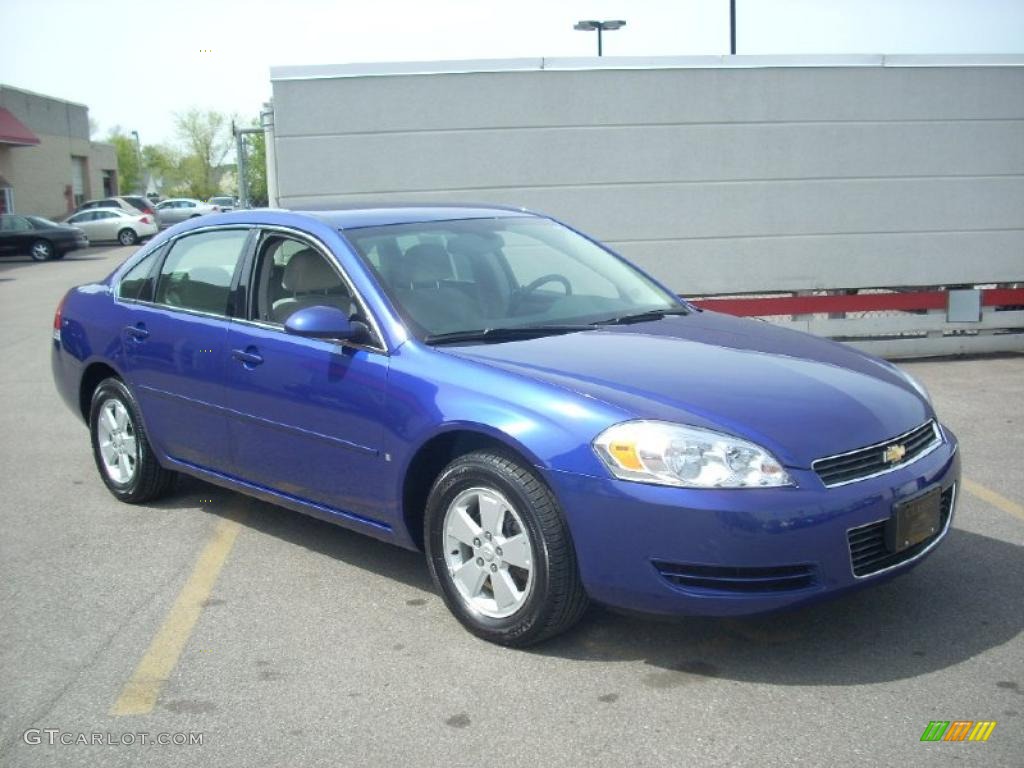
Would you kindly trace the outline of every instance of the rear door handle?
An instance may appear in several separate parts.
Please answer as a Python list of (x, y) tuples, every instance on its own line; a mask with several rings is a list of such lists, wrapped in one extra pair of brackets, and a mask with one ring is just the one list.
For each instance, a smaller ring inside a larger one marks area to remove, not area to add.
[(246, 350), (238, 349), (234, 349), (232, 352), (232, 356), (237, 360), (248, 366), (253, 366), (261, 364), (264, 362), (264, 358), (257, 353)]
[(123, 329), (127, 335), (135, 339), (140, 341), (148, 338), (149, 332), (142, 323), (134, 326), (127, 326)]

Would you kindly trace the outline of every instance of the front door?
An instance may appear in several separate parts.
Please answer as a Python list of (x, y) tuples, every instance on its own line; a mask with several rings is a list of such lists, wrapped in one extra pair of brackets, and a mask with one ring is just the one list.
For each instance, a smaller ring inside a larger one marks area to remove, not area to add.
[(160, 267), (152, 297), (140, 296), (127, 315), (131, 319), (122, 329), (127, 378), (139, 402), (148, 431), (157, 448), (173, 459), (202, 468), (230, 474), (232, 469), (224, 408), (224, 371), (226, 363), (230, 285), (239, 266), (249, 230), (242, 228), (212, 231), (183, 236), (174, 241)]
[(349, 287), (329, 257), (301, 239), (276, 233), (266, 235), (260, 244), (251, 282), (249, 320), (232, 323), (228, 335), (228, 355), (225, 379), (229, 396), (229, 425), (237, 470), (243, 479), (341, 515), (380, 523), (386, 515), (381, 489), (386, 488), (387, 464), (382, 449), (386, 389), (389, 361), (386, 354), (372, 345), (357, 347), (332, 341), (302, 338), (286, 333), (282, 325), (289, 314), (303, 307), (321, 305), (340, 307), (351, 313), (357, 305)]

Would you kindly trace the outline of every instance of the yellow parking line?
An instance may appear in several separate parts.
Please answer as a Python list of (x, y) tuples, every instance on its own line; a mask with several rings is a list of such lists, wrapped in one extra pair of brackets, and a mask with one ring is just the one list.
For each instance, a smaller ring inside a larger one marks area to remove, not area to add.
[(993, 506), (1007, 513), (1024, 520), (1024, 506), (1013, 501), (977, 482), (964, 478), (962, 482), (963, 487), (973, 495)]
[(163, 685), (170, 676), (189, 638), (241, 528), (238, 520), (222, 519), (217, 525), (210, 539), (202, 551), (190, 576), (131, 677), (125, 685), (111, 711), (114, 716), (147, 714), (152, 711)]

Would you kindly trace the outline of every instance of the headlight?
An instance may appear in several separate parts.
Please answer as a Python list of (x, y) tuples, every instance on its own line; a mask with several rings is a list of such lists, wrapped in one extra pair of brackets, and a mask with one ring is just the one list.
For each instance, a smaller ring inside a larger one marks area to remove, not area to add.
[(754, 444), (732, 436), (708, 430), (658, 421), (631, 421), (612, 426), (597, 437), (593, 444), (596, 452), (615, 477), (631, 481), (694, 488), (757, 488), (793, 485), (792, 481), (779, 462), (766, 450)]

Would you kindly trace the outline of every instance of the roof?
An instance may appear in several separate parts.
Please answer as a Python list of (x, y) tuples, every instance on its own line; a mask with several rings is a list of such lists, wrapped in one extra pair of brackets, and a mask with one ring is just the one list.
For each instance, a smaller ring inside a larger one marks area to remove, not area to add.
[(627, 57), (527, 58), (402, 62), (383, 62), (271, 67), (271, 80), (276, 81), (387, 76), (552, 70), (557, 71), (589, 70), (746, 68), (899, 67), (1024, 67), (1024, 56), (1016, 54), (864, 54), (860, 55), (750, 55)]
[(23, 146), (33, 146), (41, 143), (40, 139), (11, 113), (6, 109), (0, 106), (0, 144), (5, 144)]
[(338, 229), (351, 229), (396, 224), (481, 218), (496, 218), (534, 215), (523, 209), (493, 205), (461, 204), (449, 204), (443, 205), (410, 203), (406, 204), (370, 204), (346, 206), (336, 206), (323, 210), (295, 210), (294, 213), (310, 215)]

